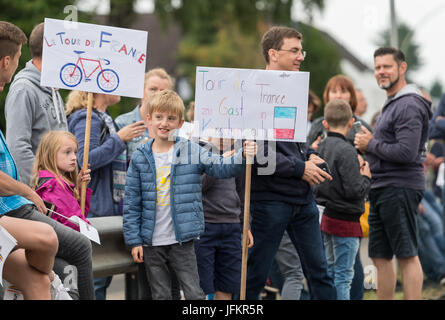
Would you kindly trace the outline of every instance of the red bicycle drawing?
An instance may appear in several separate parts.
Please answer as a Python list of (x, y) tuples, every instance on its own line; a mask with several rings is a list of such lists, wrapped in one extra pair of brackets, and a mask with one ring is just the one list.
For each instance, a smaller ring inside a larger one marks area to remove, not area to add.
[[(102, 66), (101, 60), (105, 61), (105, 65), (109, 65), (110, 61), (106, 59), (92, 59), (82, 58), (80, 55), (86, 52), (84, 51), (75, 51), (74, 52), (79, 55), (79, 56), (75, 64), (73, 63), (68, 63), (63, 66), (60, 71), (60, 78), (63, 84), (69, 87), (75, 87), (80, 84), (85, 74), (85, 81), (91, 81), (91, 77), (96, 71), (101, 70), (97, 76), (97, 84), (100, 89), (105, 92), (108, 93), (115, 91), (119, 85), (119, 79), (118, 75), (114, 70), (110, 69), (103, 69)], [(89, 62), (96, 63), (96, 66), (93, 71), (88, 74), (85, 70), (83, 61), (87, 61)]]

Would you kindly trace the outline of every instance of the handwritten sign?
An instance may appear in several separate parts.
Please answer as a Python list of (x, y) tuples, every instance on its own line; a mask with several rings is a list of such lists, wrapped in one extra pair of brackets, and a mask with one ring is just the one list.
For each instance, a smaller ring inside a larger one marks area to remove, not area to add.
[(190, 140), (194, 135), (195, 127), (195, 123), (185, 122), (184, 122), (181, 128), (175, 132), (176, 135)]
[(84, 221), (79, 217), (74, 215), (70, 217), (69, 218), (53, 210), (48, 208), (48, 210), (54, 214), (55, 214), (62, 217), (79, 226), (79, 232), (81, 233), (91, 240), (99, 244), (100, 244), (100, 241), (98, 232), (95, 228)]
[(203, 67), (197, 67), (196, 78), (195, 107), (195, 119), (198, 129), (196, 135), (203, 137), (210, 137), (301, 142), (306, 142), (307, 109), (309, 85), (309, 72), (299, 72)]
[(134, 30), (76, 22), (72, 22), (68, 27), (65, 21), (45, 18), (42, 60), (42, 68), (41, 85), (44, 86), (65, 89), (142, 98), (144, 85), (144, 76), (147, 56), (146, 51), (148, 35), (146, 31)]
[(71, 216), (68, 220), (78, 225), (80, 230), (81, 235), (82, 234), (91, 240), (101, 245), (99, 235), (97, 229), (92, 226), (88, 224), (77, 216)]
[(3, 287), (2, 278), (2, 274), (5, 261), (7, 257), (10, 253), (13, 248), (17, 245), (17, 242), (15, 238), (8, 232), (4, 228), (0, 226), (0, 283)]

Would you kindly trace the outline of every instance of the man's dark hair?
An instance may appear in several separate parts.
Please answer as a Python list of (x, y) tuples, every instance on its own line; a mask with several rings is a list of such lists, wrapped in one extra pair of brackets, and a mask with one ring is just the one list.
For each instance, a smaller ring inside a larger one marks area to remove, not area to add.
[(31, 52), (32, 59), (33, 58), (41, 58), (42, 56), (43, 44), (44, 26), (43, 22), (35, 26), (30, 35), (29, 41), (29, 45)]
[(279, 50), (283, 44), (283, 40), (286, 38), (296, 38), (302, 41), (302, 34), (294, 29), (289, 27), (275, 26), (268, 30), (263, 36), (261, 44), (262, 46), (262, 52), (264, 57), (267, 64), (269, 64), (269, 55), (268, 53), (269, 49), (274, 49)]
[(378, 57), (376, 56), (381, 56), (389, 54), (391, 54), (398, 65), (405, 61), (405, 55), (401, 50), (391, 47), (380, 47), (382, 48), (378, 48), (374, 53), (374, 58)]
[(27, 38), (24, 32), (18, 27), (11, 23), (4, 21), (0, 21), (0, 59), (6, 56), (14, 57), (17, 53), (19, 49), (20, 45), (27, 43)]

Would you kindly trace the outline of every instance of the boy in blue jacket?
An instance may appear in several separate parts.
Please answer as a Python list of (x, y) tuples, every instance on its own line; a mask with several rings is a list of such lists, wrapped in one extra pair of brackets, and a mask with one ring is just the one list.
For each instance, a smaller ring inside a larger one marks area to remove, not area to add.
[(140, 263), (144, 262), (154, 300), (171, 299), (170, 275), (167, 266), (167, 262), (174, 269), (186, 299), (204, 299), (204, 294), (200, 286), (193, 240), (199, 238), (204, 231), (204, 220), (202, 198), (201, 174), (206, 173), (217, 178), (227, 178), (242, 174), (244, 166), (243, 156), (255, 154), (256, 145), (252, 142), (244, 144), (244, 151), (240, 151), (230, 158), (223, 158), (212, 153), (189, 140), (178, 138), (171, 139), (175, 130), (180, 128), (184, 121), (184, 105), (182, 99), (172, 90), (165, 90), (154, 94), (148, 106), (147, 120), (150, 126), (153, 139), (140, 147), (133, 154), (127, 174), (124, 200), (123, 231), (126, 244), (132, 247), (131, 253), (135, 262)]

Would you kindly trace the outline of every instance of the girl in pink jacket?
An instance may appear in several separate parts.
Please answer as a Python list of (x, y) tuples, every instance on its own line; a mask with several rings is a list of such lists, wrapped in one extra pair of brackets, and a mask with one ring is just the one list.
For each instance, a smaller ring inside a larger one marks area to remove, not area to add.
[(90, 169), (78, 171), (76, 157), (78, 146), (77, 140), (74, 135), (69, 132), (63, 131), (50, 131), (43, 137), (37, 150), (31, 183), (33, 187), (43, 200), (56, 206), (52, 209), (61, 215), (58, 215), (48, 210), (48, 214), (54, 219), (67, 226), (75, 230), (79, 231), (79, 227), (63, 217), (69, 218), (73, 216), (77, 216), (86, 222), (90, 224), (86, 217), (88, 215), (92, 191), (88, 188), (86, 193), (85, 212), (85, 216), (81, 214), (80, 197), (80, 186), (83, 181), (88, 183), (91, 179), (90, 174)]

